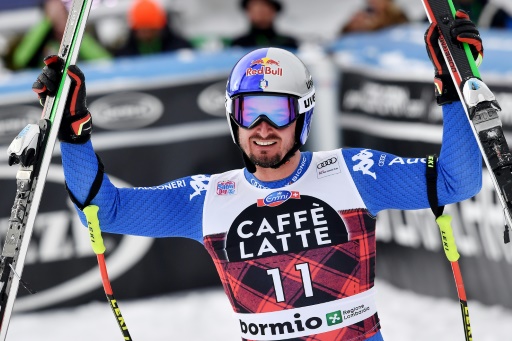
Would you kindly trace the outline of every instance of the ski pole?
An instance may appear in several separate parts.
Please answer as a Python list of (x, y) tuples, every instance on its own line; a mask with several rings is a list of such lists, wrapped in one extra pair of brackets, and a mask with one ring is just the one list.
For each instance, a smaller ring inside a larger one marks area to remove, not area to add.
[(443, 247), (446, 257), (450, 261), (454, 277), (462, 315), (465, 339), (467, 341), (472, 341), (472, 334), (470, 324), (469, 313), (464, 285), (458, 261), (460, 257), (456, 245), (451, 225), (452, 217), (443, 213), (444, 206), (438, 206), (437, 187), (437, 156), (435, 155), (427, 155), (426, 180), (428, 200), (432, 211), (434, 213), (436, 222), (440, 230)]
[(452, 216), (443, 214), (436, 218), (436, 222), (440, 230), (444, 250), (446, 257), (451, 264), (461, 309), (464, 328), (465, 341), (472, 341), (472, 333), (470, 323), (469, 312), (464, 284), (461, 271), (459, 266), (458, 259), (460, 258), (451, 226)]
[(125, 341), (131, 341), (132, 339), (129, 333), (128, 328), (113, 293), (110, 281), (108, 276), (104, 254), (106, 248), (103, 242), (98, 216), (99, 207), (95, 205), (89, 205), (84, 208), (83, 211), (86, 216), (88, 225), (90, 239), (93, 250), (97, 256), (98, 264), (100, 271), (103, 285), (106, 296), (117, 322)]

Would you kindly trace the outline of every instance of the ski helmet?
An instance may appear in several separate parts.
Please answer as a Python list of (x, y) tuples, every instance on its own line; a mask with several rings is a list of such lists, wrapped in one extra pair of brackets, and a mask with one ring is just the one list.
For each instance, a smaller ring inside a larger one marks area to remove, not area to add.
[[(238, 61), (233, 68), (227, 82), (226, 91), (226, 113), (232, 137), (235, 144), (241, 149), (238, 139), (238, 128), (251, 128), (255, 126), (263, 119), (277, 128), (284, 127), (297, 121), (295, 133), (295, 143), (291, 150), (272, 168), (277, 168), (289, 160), (299, 148), (305, 144), (309, 134), (315, 103), (315, 91), (311, 75), (304, 63), (296, 56), (287, 50), (273, 47), (269, 48), (262, 48), (249, 52)], [(275, 117), (266, 113), (246, 114), (244, 110), (244, 101), (273, 101), (275, 96), (280, 103), (288, 106), (288, 115)], [(247, 169), (251, 172), (255, 172), (255, 167), (242, 149), (242, 151)]]

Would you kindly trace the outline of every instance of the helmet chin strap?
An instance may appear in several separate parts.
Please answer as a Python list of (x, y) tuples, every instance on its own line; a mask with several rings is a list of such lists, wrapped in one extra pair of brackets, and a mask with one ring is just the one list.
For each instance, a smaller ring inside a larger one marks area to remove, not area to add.
[(243, 156), (243, 160), (247, 170), (252, 174), (256, 172), (256, 168), (255, 164), (251, 161), (244, 151), (240, 148), (240, 149), (242, 152)]

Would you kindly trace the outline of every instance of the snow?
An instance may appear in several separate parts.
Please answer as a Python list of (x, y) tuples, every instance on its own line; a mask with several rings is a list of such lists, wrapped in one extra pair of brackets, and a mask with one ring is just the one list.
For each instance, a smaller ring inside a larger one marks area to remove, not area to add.
[[(121, 300), (119, 304), (133, 340), (161, 340), (214, 341), (239, 340), (237, 324), (226, 296), (219, 287), (207, 290), (183, 292), (141, 300)], [(464, 341), (463, 329), (458, 301), (446, 299), (437, 299), (398, 289), (380, 280), (376, 280), (377, 303), (381, 320), (383, 335), (386, 341), (427, 341), (435, 340)], [(106, 300), (72, 308), (45, 311), (36, 313), (14, 314), (11, 321), (7, 340), (26, 341), (30, 340), (47, 341), (71, 340), (75, 341), (104, 340), (124, 340)], [(469, 308), (474, 339), (480, 341), (489, 341), (504, 340), (504, 331), (512, 325), (512, 311), (499, 307), (489, 307), (470, 300)]]

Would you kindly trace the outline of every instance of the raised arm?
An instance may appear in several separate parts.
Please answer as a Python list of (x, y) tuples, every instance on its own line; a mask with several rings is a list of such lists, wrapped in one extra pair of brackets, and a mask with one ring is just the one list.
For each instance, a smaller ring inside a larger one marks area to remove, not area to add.
[[(481, 175), (482, 171), (481, 156), (478, 146), (443, 57), (438, 42), (439, 34), (435, 25), (430, 25), (425, 34), (425, 40), (427, 51), (435, 70), (434, 84), (437, 104), (442, 106), (443, 114), (443, 136), (438, 165), (438, 178), (437, 182), (439, 205), (443, 205), (464, 200), (478, 193), (481, 187)], [(425, 165), (424, 154), (417, 159), (401, 158), (390, 154), (367, 150), (344, 150), (343, 154), (364, 200), (371, 213), (375, 214), (384, 209), (416, 209), (429, 207), (426, 191)], [(483, 53), (482, 41), (476, 28), (465, 13), (459, 11), (451, 32), (453, 40), (468, 43), (476, 60), (481, 60)]]
[[(369, 210), (374, 215), (384, 209), (420, 209), (429, 207), (426, 190), (426, 173), (425, 155), (414, 158), (406, 158), (375, 150), (361, 149), (354, 149), (342, 150), (344, 158), (363, 199)], [(467, 118), (460, 102), (443, 105), (444, 121), (444, 128), (442, 146), (439, 157), (437, 186), (438, 190), (439, 204), (444, 205), (468, 199), (478, 193), (481, 187), (482, 169), (480, 152)]]
[[(77, 207), (83, 223), (87, 225), (81, 209), (90, 204), (98, 205), (99, 209), (98, 215), (103, 232), (129, 234), (152, 237), (168, 237), (172, 236), (187, 237), (202, 242), (202, 207), (209, 176), (198, 175), (175, 180), (159, 186), (147, 188), (116, 188), (104, 172), (101, 160), (96, 155), (91, 144), (92, 119), (86, 105), (85, 77), (78, 67), (71, 65), (68, 69), (71, 85), (62, 123), (58, 137), (61, 142), (62, 160), (67, 188), (71, 198)], [(42, 102), (49, 96), (53, 95), (62, 74), (62, 61), (56, 55), (45, 59), (46, 66), (33, 87)]]

